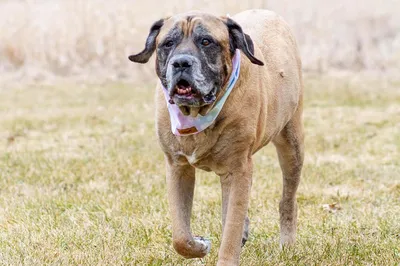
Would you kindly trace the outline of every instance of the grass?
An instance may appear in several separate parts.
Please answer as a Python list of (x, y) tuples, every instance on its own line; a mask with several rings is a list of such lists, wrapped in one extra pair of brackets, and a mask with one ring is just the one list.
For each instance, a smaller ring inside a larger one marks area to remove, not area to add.
[[(59, 85), (31, 86), (0, 90), (0, 265), (215, 265), (221, 236), (220, 189), (218, 178), (214, 175), (198, 171), (192, 222), (194, 234), (212, 239), (212, 252), (202, 260), (184, 260), (174, 252), (171, 243), (171, 224), (167, 210), (163, 157), (155, 138), (153, 92), (153, 86), (134, 87), (129, 84), (109, 83), (101, 85), (78, 85), (71, 82)], [(298, 192), (299, 212), (298, 242), (294, 249), (280, 251), (278, 244), (278, 204), (281, 191), (281, 174), (273, 146), (266, 147), (255, 156), (255, 168), (250, 210), (251, 230), (250, 239), (242, 251), (241, 265), (400, 265), (400, 88), (398, 82), (308, 76), (306, 80), (305, 120), (306, 136), (306, 157), (302, 181)], [(341, 209), (335, 212), (323, 210), (322, 204), (339, 203)]]

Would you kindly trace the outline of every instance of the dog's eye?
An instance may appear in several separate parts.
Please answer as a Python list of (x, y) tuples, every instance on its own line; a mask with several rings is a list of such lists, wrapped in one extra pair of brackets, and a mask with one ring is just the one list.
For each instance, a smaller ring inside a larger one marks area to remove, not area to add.
[(211, 41), (209, 39), (203, 38), (205, 39), (202, 39), (201, 43), (203, 46), (207, 46), (211, 44)]
[(164, 46), (169, 48), (173, 46), (174, 44), (175, 43), (171, 40), (169, 41), (167, 41), (164, 45)]

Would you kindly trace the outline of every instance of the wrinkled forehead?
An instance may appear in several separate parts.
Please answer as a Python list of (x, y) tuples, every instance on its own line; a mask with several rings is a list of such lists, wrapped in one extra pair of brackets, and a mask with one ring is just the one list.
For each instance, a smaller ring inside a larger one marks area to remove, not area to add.
[(170, 36), (177, 36), (190, 37), (194, 35), (207, 36), (211, 36), (217, 41), (222, 42), (228, 42), (229, 35), (228, 34), (228, 30), (224, 22), (219, 18), (212, 15), (200, 13), (187, 13), (185, 14), (177, 15), (172, 17), (165, 21), (160, 33), (158, 40), (163, 40)]

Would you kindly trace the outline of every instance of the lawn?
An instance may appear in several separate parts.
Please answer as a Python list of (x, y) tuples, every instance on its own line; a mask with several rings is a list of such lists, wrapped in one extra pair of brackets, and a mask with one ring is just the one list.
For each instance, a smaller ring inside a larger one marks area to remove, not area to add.
[[(184, 260), (174, 252), (171, 242), (171, 223), (167, 210), (164, 163), (155, 135), (154, 118), (154, 89), (152, 85), (136, 86), (125, 83), (108, 83), (100, 85), (85, 85), (69, 82), (56, 85), (34, 85), (0, 89), (0, 265), (215, 265), (221, 236), (221, 194), (218, 176), (198, 170), (192, 224), (194, 234), (204, 236), (212, 240), (212, 252), (201, 260)], [(400, 82), (367, 79), (307, 76), (305, 80), (305, 103), (306, 159), (298, 194), (299, 212), (298, 241), (294, 249), (279, 250), (278, 204), (282, 187), (281, 174), (273, 145), (262, 149), (254, 158), (255, 168), (249, 215), (251, 223), (250, 238), (242, 252), (240, 265), (400, 265)], [(333, 208), (323, 208), (324, 204), (334, 204)]]

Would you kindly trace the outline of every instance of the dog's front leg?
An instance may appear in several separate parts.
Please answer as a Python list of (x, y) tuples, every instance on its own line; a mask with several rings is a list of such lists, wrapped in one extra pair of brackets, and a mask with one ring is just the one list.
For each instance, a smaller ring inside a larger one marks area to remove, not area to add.
[(250, 192), (252, 180), (252, 167), (253, 169), (251, 158), (247, 158), (245, 163), (241, 163), (234, 167), (230, 173), (223, 177), (221, 177), (221, 181), (223, 198), (223, 232), (222, 241), (219, 252), (218, 265), (239, 265), (239, 261), (242, 243), (242, 239), (247, 215)]
[(190, 165), (179, 165), (168, 159), (166, 160), (167, 168), (167, 188), (169, 207), (172, 223), (172, 229), (173, 245), (176, 251), (185, 258), (200, 258), (205, 256), (210, 250), (211, 245), (210, 242), (200, 237), (193, 238), (190, 226), (190, 220), (193, 200), (193, 196), (195, 181), (195, 169)]

